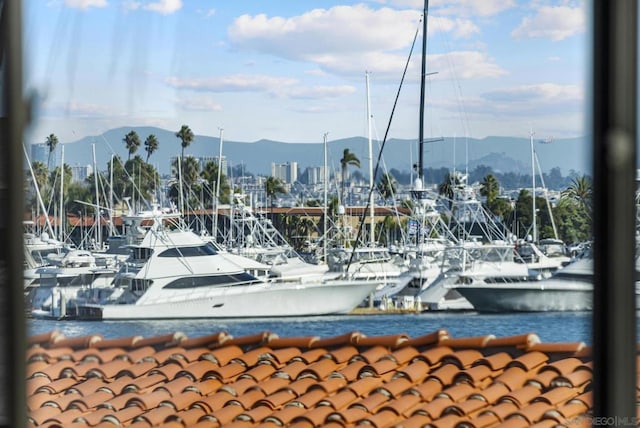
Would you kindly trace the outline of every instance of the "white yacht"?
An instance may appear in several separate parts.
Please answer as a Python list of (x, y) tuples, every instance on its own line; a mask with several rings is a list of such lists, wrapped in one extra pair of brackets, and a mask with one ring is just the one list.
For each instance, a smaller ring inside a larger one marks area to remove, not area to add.
[[(552, 311), (590, 311), (593, 307), (593, 258), (588, 251), (583, 257), (574, 260), (548, 278), (504, 283), (460, 283), (455, 285), (455, 289), (472, 303), (476, 311), (483, 312), (512, 312), (527, 311), (531, 312)], [(640, 305), (640, 283), (636, 280), (636, 306)], [(640, 272), (640, 266), (637, 258), (636, 263), (636, 272)]]
[(475, 310), (482, 312), (555, 311), (584, 311), (592, 309), (593, 280), (593, 266), (591, 258), (582, 258), (571, 263), (548, 278), (542, 279), (536, 277), (533, 281), (529, 278), (521, 281), (476, 281), (460, 282), (454, 285), (456, 290), (471, 302)]
[(475, 305), (462, 290), (467, 291), (471, 289), (486, 290), (516, 288), (521, 284), (530, 283), (538, 283), (543, 280), (550, 277), (563, 266), (562, 260), (546, 257), (533, 243), (521, 243), (517, 245), (505, 242), (494, 242), (483, 244), (462, 244), (448, 249), (449, 254), (445, 256), (449, 263), (448, 269), (444, 270), (436, 280), (420, 295), (424, 302), (437, 302), (449, 293), (455, 291), (469, 302), (465, 309), (483, 310)]
[(103, 258), (95, 257), (90, 251), (74, 249), (62, 254), (49, 254), (48, 258), (49, 264), (36, 269), (37, 279), (25, 289), (26, 293), (26, 303), (31, 312), (32, 316), (40, 318), (56, 318), (75, 317), (75, 305), (79, 302), (89, 301), (111, 293), (112, 282), (117, 271), (116, 258)]
[(179, 213), (163, 211), (154, 206), (153, 210), (124, 218), (136, 235), (130, 244), (131, 256), (116, 276), (113, 291), (110, 296), (95, 304), (86, 304), (78, 306), (78, 316), (82, 319), (147, 319), (272, 317), (318, 315), (347, 313), (362, 302), (377, 286), (380, 282), (318, 277), (312, 276), (267, 278), (263, 275), (270, 267), (248, 258), (228, 253), (184, 227)]
[(40, 278), (36, 271), (38, 268), (51, 264), (47, 258), (50, 254), (61, 255), (65, 254), (70, 250), (63, 243), (50, 237), (49, 233), (43, 232), (39, 234), (34, 231), (34, 222), (23, 222), (26, 229), (23, 236), (24, 242), (24, 284), (25, 290)]

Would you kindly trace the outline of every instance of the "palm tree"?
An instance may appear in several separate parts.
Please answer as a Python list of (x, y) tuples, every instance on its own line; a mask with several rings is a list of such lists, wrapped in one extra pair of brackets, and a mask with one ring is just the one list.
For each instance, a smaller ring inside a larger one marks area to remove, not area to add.
[(45, 143), (49, 150), (48, 158), (47, 169), (50, 169), (51, 160), (52, 154), (59, 141), (56, 135), (52, 133), (46, 138), (46, 142)]
[(381, 178), (380, 182), (377, 185), (377, 189), (383, 199), (386, 201), (393, 198), (397, 191), (397, 182), (393, 176), (389, 173), (385, 173)]
[(181, 147), (182, 149), (181, 154), (181, 158), (184, 159), (184, 149), (192, 143), (194, 139), (194, 135), (192, 131), (188, 125), (182, 125), (180, 130), (174, 135), (181, 140)]
[(456, 185), (459, 184), (459, 179), (457, 175), (454, 175), (449, 172), (447, 172), (442, 183), (439, 184), (438, 189), (438, 193), (448, 199), (449, 203), (449, 206), (451, 206), (454, 197), (455, 189)]
[(137, 133), (132, 129), (129, 133), (127, 133), (123, 139), (123, 143), (124, 142), (128, 151), (128, 160), (131, 160), (131, 155), (135, 153), (138, 149), (141, 144), (140, 138)]
[(265, 185), (265, 190), (266, 194), (269, 199), (269, 206), (273, 207), (274, 198), (279, 194), (283, 194), (287, 192), (283, 182), (278, 178), (271, 176), (266, 178)]
[(561, 192), (561, 197), (574, 202), (585, 211), (585, 214), (591, 218), (592, 210), (592, 199), (593, 195), (591, 179), (585, 175), (574, 177), (571, 181), (571, 185)]
[[(212, 200), (216, 193), (218, 174), (218, 163), (215, 161), (208, 161), (204, 166), (200, 174), (201, 178), (205, 181), (210, 188)], [(230, 200), (231, 188), (223, 171), (220, 176), (220, 193), (219, 195), (221, 203), (229, 203)]]
[(150, 134), (146, 139), (144, 143), (147, 154), (146, 162), (148, 163), (149, 159), (150, 156), (157, 151), (159, 144), (158, 140), (154, 134)]
[(348, 166), (351, 165), (360, 168), (360, 162), (356, 155), (347, 148), (345, 148), (343, 152), (343, 156), (340, 160), (342, 175), (341, 198), (341, 202), (344, 203), (344, 190), (348, 172)]
[(499, 183), (493, 174), (489, 174), (485, 176), (481, 184), (480, 194), (486, 198), (486, 203), (488, 207), (491, 207), (499, 194)]
[(35, 177), (36, 184), (42, 194), (47, 183), (48, 177), (48, 168), (42, 162), (38, 161), (33, 161), (32, 167), (33, 173)]

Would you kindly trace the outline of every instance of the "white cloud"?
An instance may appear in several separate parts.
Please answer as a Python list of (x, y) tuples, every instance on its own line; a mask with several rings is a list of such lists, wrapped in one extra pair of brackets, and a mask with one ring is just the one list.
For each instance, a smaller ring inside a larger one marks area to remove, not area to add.
[[(470, 16), (477, 17), (486, 17), (498, 14), (515, 6), (515, 0), (431, 0), (429, 6), (429, 13), (435, 12), (442, 15)], [(387, 3), (401, 7), (409, 7), (422, 10), (424, 2), (423, 0), (392, 0)]]
[(165, 15), (169, 15), (181, 9), (183, 5), (181, 0), (158, 0), (147, 4), (143, 6), (143, 9), (159, 13)]
[(583, 91), (580, 86), (574, 85), (561, 85), (550, 83), (541, 83), (543, 84), (525, 85), (517, 87), (497, 90), (485, 93), (486, 98), (497, 101), (519, 101), (528, 102), (538, 100), (538, 101), (567, 99), (568, 100), (576, 100), (583, 99)]
[(177, 89), (190, 90), (200, 92), (213, 92), (217, 93), (226, 92), (260, 92), (279, 97), (295, 99), (314, 99), (333, 98), (353, 93), (357, 90), (350, 85), (324, 86), (302, 86), (297, 79), (260, 75), (230, 75), (219, 77), (196, 79), (183, 79), (172, 77), (165, 80), (168, 85)]
[(176, 104), (183, 110), (190, 111), (223, 111), (223, 106), (210, 99), (206, 98), (201, 98), (189, 97), (187, 98), (180, 98), (176, 100)]
[[(375, 9), (363, 4), (350, 6), (338, 6), (328, 9), (315, 9), (294, 17), (285, 18), (276, 16), (272, 17), (263, 14), (253, 15), (243, 15), (237, 18), (228, 29), (228, 35), (232, 48), (271, 55), (289, 60), (311, 62), (320, 66), (323, 70), (338, 73), (362, 73), (365, 68), (379, 72), (392, 71), (397, 74), (404, 64), (408, 50), (420, 21), (421, 14), (419, 10), (396, 10), (386, 7)], [(452, 34), (456, 38), (467, 37), (480, 32), (479, 28), (471, 21), (466, 19), (452, 19), (444, 17), (430, 17), (429, 33), (444, 32)]]
[(475, 51), (456, 51), (443, 54), (428, 55), (427, 59), (429, 67), (432, 71), (437, 71), (441, 78), (467, 79), (480, 78), (494, 78), (507, 75), (507, 71), (498, 65), (484, 53)]
[(93, 7), (101, 8), (108, 6), (107, 0), (64, 0), (64, 4), (68, 7), (73, 8), (83, 9), (87, 9)]
[(431, 4), (438, 13), (443, 14), (449, 14), (459, 16), (466, 16), (487, 17), (495, 15), (514, 7), (516, 2), (513, 0), (484, 0), (480, 1), (476, 0), (434, 0)]
[(340, 86), (324, 86), (302, 87), (294, 87), (285, 91), (286, 95), (291, 98), (302, 99), (310, 99), (333, 98), (344, 95), (354, 93), (356, 92), (356, 88), (349, 85), (342, 85)]
[(207, 78), (181, 79), (176, 77), (171, 77), (165, 80), (168, 85), (178, 89), (187, 89), (196, 91), (211, 92), (243, 92), (247, 91), (277, 93), (284, 87), (293, 85), (298, 82), (296, 79), (261, 75), (230, 75), (226, 76)]
[(142, 5), (139, 1), (131, 0), (127, 0), (122, 2), (122, 7), (126, 10), (138, 10)]
[(559, 41), (580, 33), (585, 32), (586, 20), (586, 13), (583, 5), (578, 7), (564, 6), (541, 6), (534, 16), (528, 16), (524, 18), (520, 24), (511, 34), (514, 38), (548, 38), (555, 41)]
[(113, 110), (107, 106), (93, 103), (84, 103), (76, 101), (70, 101), (65, 103), (59, 102), (45, 102), (42, 107), (43, 115), (49, 117), (65, 117), (88, 118), (96, 118), (113, 116)]

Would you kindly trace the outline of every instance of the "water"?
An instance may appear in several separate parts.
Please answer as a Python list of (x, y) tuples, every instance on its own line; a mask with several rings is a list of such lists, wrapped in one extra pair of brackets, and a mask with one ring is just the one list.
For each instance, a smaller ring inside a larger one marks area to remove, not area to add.
[(175, 320), (149, 321), (104, 321), (100, 322), (74, 321), (28, 320), (28, 334), (32, 335), (57, 330), (69, 337), (93, 334), (100, 334), (105, 338), (112, 338), (139, 335), (146, 337), (177, 332), (181, 332), (192, 338), (210, 334), (223, 330), (236, 337), (267, 331), (277, 334), (281, 337), (302, 336), (313, 336), (328, 337), (354, 331), (358, 331), (367, 335), (407, 334), (411, 337), (419, 336), (442, 328), (447, 329), (452, 337), (478, 336), (492, 334), (499, 337), (523, 334), (532, 332), (537, 334), (543, 342), (573, 342), (578, 341), (591, 342), (591, 313), (561, 312), (497, 314), (455, 313), (443, 313), (404, 314), (400, 315), (355, 315), (243, 320)]

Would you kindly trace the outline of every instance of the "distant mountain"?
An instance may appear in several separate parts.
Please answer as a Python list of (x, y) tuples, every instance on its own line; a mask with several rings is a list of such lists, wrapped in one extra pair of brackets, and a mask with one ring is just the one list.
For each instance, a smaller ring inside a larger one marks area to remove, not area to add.
[[(479, 139), (444, 138), (440, 141), (425, 144), (424, 167), (451, 168), (455, 164), (457, 169), (473, 169), (479, 165), (486, 165), (499, 172), (531, 173), (531, 148), (529, 138), (494, 137)], [(105, 169), (113, 153), (126, 160), (128, 155), (123, 139), (124, 135), (133, 129), (137, 132), (142, 142), (152, 133), (159, 140), (159, 148), (149, 159), (163, 175), (170, 172), (170, 158), (179, 155), (181, 150), (180, 140), (174, 136), (176, 132), (154, 127), (123, 127), (110, 130), (100, 135), (85, 137), (77, 141), (65, 144), (65, 163), (72, 165), (86, 165), (92, 163), (91, 143), (95, 143), (98, 169)], [(309, 166), (321, 166), (323, 162), (323, 143), (286, 143), (268, 140), (261, 140), (253, 142), (224, 141), (223, 143), (223, 154), (228, 160), (230, 166), (245, 165), (246, 170), (255, 174), (270, 175), (272, 163), (298, 162), (301, 173)], [(589, 161), (590, 147), (586, 138), (559, 139), (549, 143), (534, 142), (541, 169), (546, 172), (558, 166), (564, 176), (572, 170), (582, 172), (590, 170)], [(385, 145), (382, 158), (387, 169), (410, 170), (412, 164), (417, 163), (417, 140), (390, 139)], [(368, 140), (361, 136), (327, 142), (329, 167), (337, 171), (340, 167), (340, 159), (345, 148), (349, 148), (361, 160), (362, 172), (366, 175), (368, 159)], [(192, 144), (185, 150), (185, 154), (198, 157), (219, 155), (219, 137), (196, 135)], [(374, 141), (374, 163), (377, 159), (380, 144)], [(146, 159), (143, 143), (136, 154)]]

